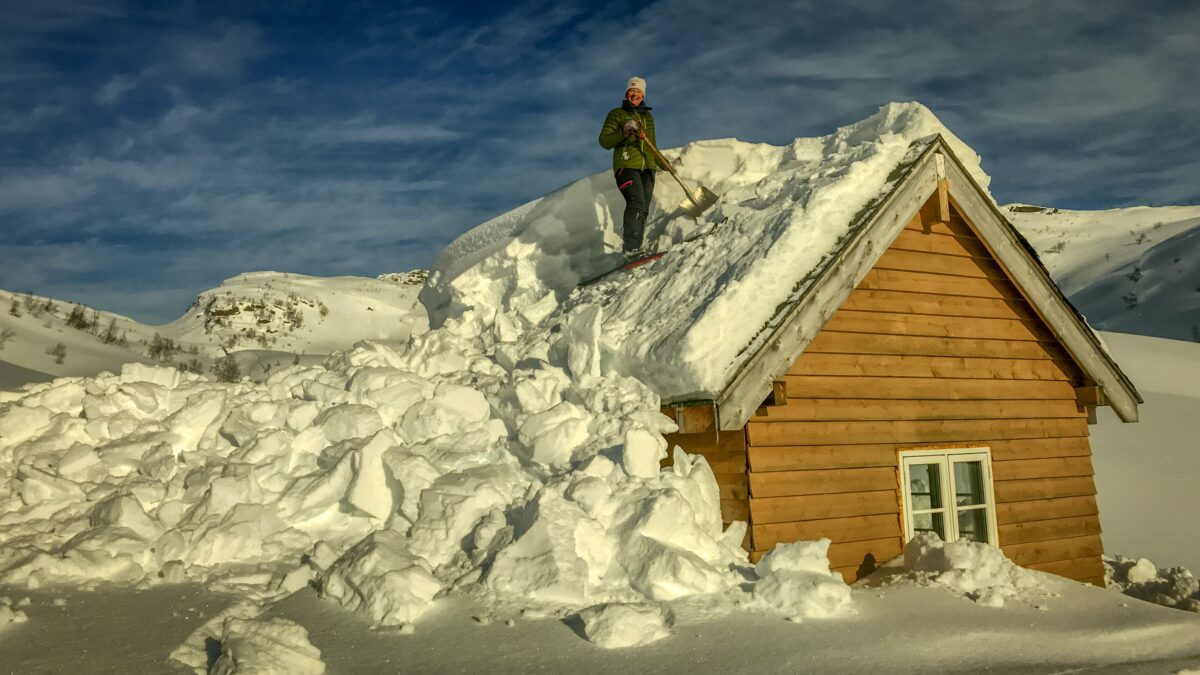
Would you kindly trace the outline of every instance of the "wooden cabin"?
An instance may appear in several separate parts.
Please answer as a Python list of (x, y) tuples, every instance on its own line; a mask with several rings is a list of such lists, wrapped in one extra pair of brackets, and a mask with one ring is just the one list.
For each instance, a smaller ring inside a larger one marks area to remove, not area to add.
[(666, 401), (663, 409), (681, 428), (667, 440), (707, 457), (720, 485), (724, 521), (748, 520), (746, 545), (755, 561), (778, 543), (829, 537), (831, 567), (852, 582), (898, 554), (915, 531), (932, 530), (948, 540), (963, 537), (998, 545), (1016, 564), (1103, 586), (1101, 531), (1088, 435), (1097, 405), (1110, 405), (1125, 422), (1136, 422), (1139, 394), (1052, 281), (1034, 253), (938, 137), (840, 247), (811, 289), (783, 312), (774, 333), (719, 396), (703, 401)]

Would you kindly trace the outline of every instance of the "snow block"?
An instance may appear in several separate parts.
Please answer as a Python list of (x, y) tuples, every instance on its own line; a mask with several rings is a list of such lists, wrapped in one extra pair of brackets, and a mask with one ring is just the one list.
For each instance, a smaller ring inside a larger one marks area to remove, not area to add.
[(42, 408), (32, 408), (19, 405), (10, 405), (0, 410), (0, 438), (4, 439), (6, 445), (14, 446), (27, 440), (36, 438), (43, 434), (50, 426), (50, 422), (53, 415), (52, 411)]
[(649, 599), (661, 601), (675, 600), (691, 595), (720, 592), (730, 587), (731, 581), (724, 569), (703, 559), (690, 551), (673, 548), (652, 539), (637, 537), (624, 543), (619, 552), (619, 559), (628, 576), (630, 586)]
[(828, 552), (831, 542), (827, 537), (816, 540), (777, 544), (775, 548), (768, 552), (755, 566), (755, 573), (760, 579), (764, 579), (777, 572), (782, 571), (807, 572), (825, 575), (830, 575)]
[(609, 649), (632, 647), (650, 644), (670, 636), (675, 619), (667, 608), (657, 603), (611, 603), (589, 607), (579, 613), (588, 642)]
[(661, 468), (661, 461), (666, 458), (667, 443), (661, 435), (652, 433), (644, 429), (634, 427), (626, 431), (624, 447), (622, 453), (622, 465), (628, 475), (639, 478), (652, 478), (658, 475)]
[(82, 403), (87, 391), (81, 379), (77, 378), (60, 378), (49, 383), (34, 393), (30, 393), (21, 397), (21, 405), (28, 408), (44, 408), (57, 413), (65, 413), (72, 416), (79, 416), (82, 412)]
[(146, 514), (138, 500), (131, 496), (118, 494), (100, 502), (89, 512), (89, 521), (93, 527), (108, 526), (126, 528), (147, 542), (155, 541), (163, 529), (160, 524)]
[(851, 599), (850, 589), (839, 574), (831, 573), (829, 568), (828, 551), (831, 541), (825, 537), (818, 540), (779, 544), (756, 564), (755, 571), (760, 580), (754, 587), (754, 596), (759, 602), (783, 615), (790, 621), (799, 622), (806, 618), (821, 618), (831, 616), (849, 604)]
[(1200, 583), (1186, 567), (1159, 568), (1147, 558), (1133, 559), (1122, 556), (1104, 557), (1107, 586), (1135, 598), (1161, 605), (1194, 612), (1200, 612)]
[(601, 355), (600, 338), (602, 334), (602, 322), (603, 312), (601, 306), (594, 304), (589, 304), (575, 310), (567, 320), (567, 329), (568, 351), (567, 362), (571, 373), (576, 380), (586, 376), (598, 377), (601, 373)]
[(353, 452), (348, 452), (332, 467), (327, 470), (314, 472), (294, 480), (280, 498), (278, 507), (280, 515), (292, 522), (306, 521), (322, 515), (331, 509), (335, 509), (350, 485), (355, 473)]
[(504, 510), (525, 492), (531, 478), (514, 468), (504, 465), (485, 465), (441, 476), (421, 493), (419, 515), (409, 533), (411, 550), (434, 566), (445, 564), (463, 549), (463, 543), (480, 522), (493, 510)]
[(476, 389), (444, 382), (437, 386), (432, 398), (413, 405), (405, 413), (397, 429), (401, 436), (412, 444), (433, 438), (462, 432), (485, 424), (491, 416), (491, 407), (486, 397)]
[(307, 630), (295, 622), (279, 618), (244, 619), (232, 617), (223, 622), (220, 639), (220, 655), (208, 671), (210, 675), (248, 675), (255, 674), (322, 675), (326, 669), (320, 651), (309, 642)]
[(177, 387), (181, 382), (196, 378), (186, 376), (175, 368), (138, 363), (127, 363), (122, 366), (118, 381), (123, 384), (132, 383), (149, 383), (170, 389)]
[(332, 443), (337, 443), (347, 440), (369, 437), (383, 427), (383, 422), (378, 412), (372, 407), (355, 404), (342, 404), (327, 409), (322, 412), (314, 419), (313, 424), (322, 428), (327, 439)]
[(394, 494), (387, 475), (383, 457), (385, 452), (401, 443), (391, 429), (383, 429), (377, 433), (360, 449), (354, 452), (354, 475), (350, 483), (346, 496), (346, 502), (385, 524), (394, 511)]
[(561, 467), (570, 462), (573, 452), (589, 439), (588, 425), (593, 417), (585, 409), (568, 401), (563, 401), (544, 412), (529, 416), (519, 428), (518, 434), (523, 446), (520, 450), (526, 459), (549, 467)]
[(410, 552), (403, 534), (390, 530), (382, 530), (370, 535), (344, 553), (321, 577), (320, 594), (351, 610), (364, 614), (378, 624), (388, 626), (411, 624), (430, 608), (434, 599), (442, 589), (442, 584), (429, 570), (421, 559)]
[(607, 538), (603, 526), (575, 504), (565, 500), (557, 487), (545, 488), (525, 510), (524, 522), (513, 543), (499, 551), (488, 574), (487, 586), (501, 592), (530, 598), (540, 601), (577, 606), (589, 602), (591, 588), (605, 576), (614, 556), (614, 546)]
[(59, 476), (77, 483), (85, 481), (97, 481), (108, 474), (107, 468), (103, 466), (99, 457), (91, 446), (80, 444), (76, 444), (67, 450), (60, 459), (56, 469)]
[(242, 446), (249, 442), (260, 431), (285, 427), (290, 408), (288, 401), (245, 401), (233, 406), (221, 424), (220, 433), (236, 446)]
[(85, 499), (85, 495), (81, 488), (73, 482), (65, 479), (59, 478), (34, 468), (25, 466), (18, 470), (17, 475), (19, 486), (17, 490), (21, 500), (25, 505), (30, 506), (44, 503), (69, 504), (75, 502), (80, 502)]
[(211, 443), (218, 431), (226, 411), (227, 393), (222, 390), (203, 390), (187, 398), (184, 404), (174, 413), (164, 420), (163, 427), (178, 438), (176, 445), (179, 453), (192, 452), (206, 442)]

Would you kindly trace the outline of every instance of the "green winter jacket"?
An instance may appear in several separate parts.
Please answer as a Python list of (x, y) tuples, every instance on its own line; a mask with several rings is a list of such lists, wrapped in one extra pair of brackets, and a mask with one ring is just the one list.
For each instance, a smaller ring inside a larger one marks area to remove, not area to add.
[(615, 108), (608, 113), (599, 136), (599, 144), (606, 149), (613, 149), (613, 170), (624, 168), (660, 170), (652, 150), (636, 136), (626, 136), (623, 131), (624, 124), (630, 119), (635, 118), (639, 120), (650, 142), (657, 146), (653, 117), (644, 102), (635, 108), (627, 99), (621, 107)]

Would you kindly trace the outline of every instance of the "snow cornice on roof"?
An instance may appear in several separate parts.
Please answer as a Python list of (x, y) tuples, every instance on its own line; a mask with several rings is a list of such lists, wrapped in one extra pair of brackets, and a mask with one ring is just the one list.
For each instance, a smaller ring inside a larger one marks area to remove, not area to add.
[(897, 237), (914, 213), (937, 191), (939, 180), (947, 180), (950, 200), (1084, 372), (1103, 389), (1107, 402), (1124, 422), (1137, 422), (1137, 405), (1143, 400), (1130, 381), (1108, 354), (1093, 331), (1057, 287), (1031, 247), (1005, 219), (939, 133), (911, 164), (896, 167), (904, 174), (885, 197), (863, 211), (837, 249), (817, 267), (813, 283), (801, 283), (802, 291), (780, 308), (770, 333), (753, 347), (755, 351), (716, 397), (720, 429), (740, 429), (772, 390), (772, 383), (785, 373)]

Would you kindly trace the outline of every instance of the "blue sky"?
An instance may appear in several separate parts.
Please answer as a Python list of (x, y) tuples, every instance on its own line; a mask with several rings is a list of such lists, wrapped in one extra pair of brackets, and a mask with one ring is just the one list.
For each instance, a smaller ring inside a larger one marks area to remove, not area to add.
[(444, 244), (479, 222), (609, 165), (595, 138), (604, 115), (621, 97), (629, 74), (645, 76), (662, 147), (719, 136), (777, 143), (828, 132), (867, 116), (889, 100), (920, 100), (983, 156), (996, 199), (1077, 208), (1200, 203), (1200, 2), (1070, 0), (994, 2), (811, 1), (740, 3), (695, 1), (474, 3), (266, 2), (137, 3), (94, 0), (0, 1), (0, 288), (74, 300), (155, 323), (178, 318), (198, 293), (244, 270), (277, 270), (319, 275), (370, 275), (430, 266)]

